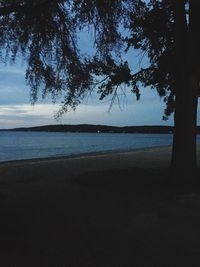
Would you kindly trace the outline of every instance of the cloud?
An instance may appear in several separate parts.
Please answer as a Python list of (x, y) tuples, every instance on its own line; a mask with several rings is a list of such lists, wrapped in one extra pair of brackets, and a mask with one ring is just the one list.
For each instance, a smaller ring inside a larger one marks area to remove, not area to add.
[[(115, 103), (112, 108), (110, 113), (108, 112), (112, 96), (109, 96), (102, 101), (99, 100), (99, 95), (95, 92), (89, 94), (75, 112), (70, 112), (66, 114), (58, 121), (53, 118), (60, 106), (60, 102), (58, 98), (57, 104), (52, 104), (49, 96), (45, 101), (37, 103), (34, 107), (29, 104), (29, 95), (30, 89), (25, 85), (24, 78), (24, 70), (19, 68), (8, 68), (6, 69), (0, 69), (0, 128), (9, 128), (27, 126), (32, 126), (50, 124), (56, 124), (60, 123), (71, 124), (89, 123), (94, 124), (125, 125), (173, 125), (173, 118), (171, 117), (169, 121), (163, 122), (162, 117), (165, 106), (162, 100), (158, 95), (156, 91), (148, 88), (141, 88), (141, 99), (137, 102), (134, 94), (133, 94), (128, 87), (125, 95), (119, 91), (120, 106), (116, 98)], [(198, 116), (198, 124), (200, 124), (200, 116)], [(200, 106), (197, 110), (200, 111)]]
[(0, 108), (0, 128), (4, 129), (7, 128), (19, 127), (32, 126), (47, 124), (54, 123), (52, 124), (56, 124), (58, 123), (54, 118), (55, 111), (58, 110), (58, 106), (54, 105), (47, 105), (43, 104), (33, 106), (26, 104), (22, 104), (20, 105), (1, 105)]
[(0, 128), (8, 128), (19, 127), (32, 126), (63, 123), (64, 124), (98, 124), (117, 125), (121, 126), (130, 125), (138, 125), (161, 124), (165, 125), (172, 124), (172, 119), (167, 122), (162, 121), (163, 108), (162, 105), (155, 105), (151, 103), (147, 103), (143, 104), (137, 102), (134, 104), (129, 104), (125, 106), (121, 109), (116, 104), (108, 113), (109, 105), (105, 104), (94, 106), (96, 105), (80, 105), (76, 111), (71, 111), (64, 115), (59, 121), (55, 120), (54, 116), (61, 106), (58, 104), (36, 104), (33, 108), (33, 106), (27, 104), (19, 105), (2, 105), (0, 109)]

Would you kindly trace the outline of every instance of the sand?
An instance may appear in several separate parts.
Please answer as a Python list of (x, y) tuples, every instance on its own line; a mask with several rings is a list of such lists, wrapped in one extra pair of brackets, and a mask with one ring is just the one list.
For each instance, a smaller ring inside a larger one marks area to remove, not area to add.
[(66, 174), (70, 179), (70, 176), (75, 176), (87, 172), (109, 170), (119, 169), (140, 168), (167, 168), (170, 163), (171, 147), (166, 146), (161, 148), (157, 147), (155, 148), (145, 149), (130, 151), (111, 153), (101, 153), (84, 155), (80, 155), (76, 157), (64, 157), (56, 158), (38, 159), (17, 161), (13, 161), (0, 164), (0, 182), (25, 181), (39, 179), (48, 179), (59, 177), (58, 179), (66, 178)]
[[(125, 152), (94, 155), (85, 155), (72, 158), (58, 158), (1, 163), (0, 168), (0, 266), (37, 266), (89, 266), (200, 266), (200, 187), (190, 188), (181, 187), (176, 189), (167, 183), (168, 173), (167, 168), (170, 162), (171, 147), (162, 147)], [(198, 147), (198, 163), (200, 157)]]

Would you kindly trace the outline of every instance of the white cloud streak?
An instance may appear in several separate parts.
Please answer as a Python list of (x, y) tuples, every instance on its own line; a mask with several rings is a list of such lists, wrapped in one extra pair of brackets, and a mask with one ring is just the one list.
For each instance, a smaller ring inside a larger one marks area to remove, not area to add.
[(172, 119), (167, 122), (162, 121), (163, 106), (156, 105), (149, 103), (143, 103), (135, 102), (135, 104), (129, 105), (131, 104), (126, 105), (121, 111), (118, 106), (114, 105), (111, 111), (112, 112), (108, 112), (109, 105), (104, 104), (95, 106), (96, 105), (80, 105), (75, 112), (71, 111), (66, 114), (58, 121), (55, 120), (54, 116), (59, 109), (60, 105), (56, 104), (37, 104), (33, 106), (27, 104), (19, 105), (0, 105), (0, 127), (1, 129), (17, 127), (24, 127), (42, 125), (63, 123), (64, 124), (86, 124), (84, 123), (93, 124), (120, 125), (122, 126), (129, 125), (135, 125), (164, 124), (162, 125), (172, 124)]

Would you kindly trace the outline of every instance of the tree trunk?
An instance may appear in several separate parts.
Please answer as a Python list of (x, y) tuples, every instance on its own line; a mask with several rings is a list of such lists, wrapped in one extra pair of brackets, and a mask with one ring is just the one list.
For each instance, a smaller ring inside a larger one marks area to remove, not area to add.
[(174, 128), (173, 146), (172, 155), (171, 168), (179, 173), (182, 169), (184, 172), (189, 171), (193, 171), (197, 168), (196, 159), (196, 129), (197, 107), (197, 97), (195, 92), (196, 90), (195, 82), (195, 78), (190, 80), (190, 84), (187, 80), (179, 89), (181, 89), (179, 93), (177, 94), (175, 102)]
[(172, 154), (171, 167), (174, 172), (180, 174), (180, 172), (188, 177), (189, 174), (196, 170), (197, 166), (196, 159), (196, 134), (197, 112), (197, 95), (198, 83), (197, 74), (193, 68), (193, 41), (190, 33), (192, 24), (191, 26), (190, 24), (189, 33), (187, 24), (184, 0), (179, 0), (181, 1), (174, 0), (173, 5), (175, 24), (175, 48), (176, 62), (177, 62), (176, 66), (175, 81), (176, 91), (174, 123), (174, 133)]

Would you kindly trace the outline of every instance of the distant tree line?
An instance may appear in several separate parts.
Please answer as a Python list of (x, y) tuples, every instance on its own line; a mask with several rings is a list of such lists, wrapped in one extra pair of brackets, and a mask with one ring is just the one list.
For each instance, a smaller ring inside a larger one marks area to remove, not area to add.
[[(166, 134), (173, 133), (175, 127), (171, 126), (123, 126), (123, 127), (104, 125), (103, 125), (81, 124), (79, 125), (47, 125), (43, 126), (27, 127), (23, 127), (11, 129), (6, 130), (7, 131), (27, 131), (48, 132), (73, 132), (104, 133), (140, 133), (149, 134), (147, 133), (154, 134)], [(200, 127), (197, 127), (197, 134), (200, 134)], [(4, 130), (6, 129), (2, 130), (2, 131), (6, 131)]]

